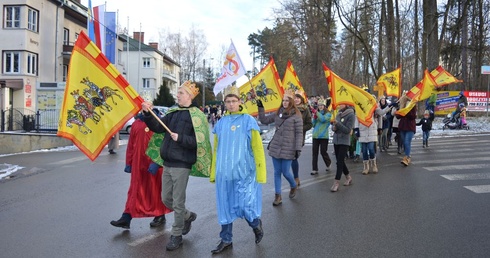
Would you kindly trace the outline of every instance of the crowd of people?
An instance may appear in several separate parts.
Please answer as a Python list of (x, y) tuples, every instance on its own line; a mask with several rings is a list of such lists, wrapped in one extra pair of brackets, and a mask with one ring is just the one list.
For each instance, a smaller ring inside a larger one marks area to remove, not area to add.
[[(352, 158), (362, 158), (362, 174), (379, 173), (376, 153), (386, 151), (391, 146), (393, 134), (399, 155), (403, 153), (402, 164), (407, 167), (411, 161), (411, 144), (416, 126), (422, 126), (424, 148), (428, 147), (434, 111), (429, 102), (422, 118), (416, 123), (416, 107), (413, 108), (404, 115), (397, 114), (397, 110), (405, 108), (410, 100), (406, 95), (389, 100), (384, 96), (377, 98), (377, 105), (369, 125), (360, 122), (356, 116), (354, 107), (341, 104), (332, 110), (331, 99), (320, 96), (307, 98), (303, 91), (286, 90), (277, 111), (266, 114), (262, 101), (256, 100), (258, 120), (248, 114), (246, 106), (241, 103), (237, 89), (233, 87), (225, 90), (224, 107), (217, 106), (200, 109), (192, 103), (199, 91), (192, 82), (185, 82), (177, 91), (177, 106), (171, 108), (165, 116), (156, 115), (150, 102), (144, 102), (131, 131), (126, 156), (125, 172), (131, 173), (131, 181), (125, 208), (120, 220), (110, 222), (113, 226), (129, 229), (132, 217), (153, 217), (150, 227), (160, 227), (166, 222), (165, 215), (173, 211), (174, 217), (170, 238), (166, 246), (167, 251), (174, 251), (183, 245), (183, 236), (190, 232), (192, 222), (197, 219), (197, 214), (186, 207), (186, 190), (189, 176), (209, 177), (210, 182), (216, 185), (217, 222), (221, 227), (219, 244), (210, 252), (217, 254), (233, 247), (233, 222), (240, 218), (245, 220), (252, 229), (255, 243), (259, 245), (264, 235), (262, 224), (262, 184), (266, 184), (266, 153), (270, 156), (273, 164), (274, 194), (272, 205), (276, 207), (282, 205), (282, 177), (289, 183), (289, 198), (295, 198), (300, 184), (300, 165), (298, 160), (305, 145), (305, 133), (312, 128), (312, 167), (311, 176), (319, 175), (318, 154), (322, 157), (328, 173), (331, 169), (333, 161), (328, 152), (328, 145), (331, 137), (335, 158), (335, 179), (329, 191), (338, 192), (343, 174), (345, 179), (342, 186), (352, 186), (353, 178), (345, 160)], [(275, 132), (264, 151), (258, 121), (263, 124), (274, 124)], [(211, 132), (213, 136), (213, 146), (210, 139)], [(210, 133), (209, 122), (213, 125)]]

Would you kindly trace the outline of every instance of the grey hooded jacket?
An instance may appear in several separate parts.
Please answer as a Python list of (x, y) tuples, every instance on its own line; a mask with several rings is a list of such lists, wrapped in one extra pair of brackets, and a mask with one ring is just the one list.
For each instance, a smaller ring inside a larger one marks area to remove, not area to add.
[(259, 119), (262, 124), (268, 124), (275, 123), (276, 129), (275, 133), (268, 147), (270, 156), (279, 159), (283, 159), (294, 160), (296, 152), (302, 150), (303, 140), (303, 121), (301, 115), (297, 114), (289, 115), (284, 113), (284, 108), (281, 107), (279, 114), (275, 113), (266, 116), (263, 107), (258, 107), (259, 115)]
[(333, 138), (333, 144), (338, 145), (350, 145), (350, 137), (353, 131), (354, 126), (356, 117), (353, 109), (347, 106), (345, 110), (339, 111), (335, 118), (337, 123), (331, 127), (334, 133)]

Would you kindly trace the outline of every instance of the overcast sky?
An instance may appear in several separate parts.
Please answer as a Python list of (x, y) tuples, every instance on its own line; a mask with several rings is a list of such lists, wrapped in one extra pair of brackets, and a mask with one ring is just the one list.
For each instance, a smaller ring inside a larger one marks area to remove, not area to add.
[[(219, 55), (222, 46), (229, 48), (231, 38), (247, 70), (252, 70), (252, 59), (249, 54), (250, 50), (247, 38), (250, 33), (254, 33), (267, 27), (271, 28), (273, 23), (267, 20), (273, 12), (272, 8), (281, 6), (276, 0), (233, 0), (229, 1), (221, 0), (178, 0), (174, 1), (154, 0), (92, 0), (92, 8), (105, 3), (107, 11), (119, 11), (119, 23), (122, 28), (128, 27), (130, 35), (135, 31), (139, 31), (141, 26), (141, 31), (145, 32), (145, 43), (151, 42), (159, 42), (159, 30), (164, 29), (174, 32), (180, 32), (185, 36), (193, 24), (203, 31), (209, 44), (208, 51), (206, 59)], [(211, 64), (219, 71), (223, 60), (213, 60)], [(83, 5), (88, 6), (88, 0), (80, 0)]]

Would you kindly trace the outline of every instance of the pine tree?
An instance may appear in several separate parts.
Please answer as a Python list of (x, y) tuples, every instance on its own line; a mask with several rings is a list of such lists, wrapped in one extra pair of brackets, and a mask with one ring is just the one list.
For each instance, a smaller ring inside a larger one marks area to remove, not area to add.
[(160, 87), (156, 97), (153, 101), (153, 105), (158, 106), (164, 106), (169, 107), (174, 105), (175, 103), (174, 97), (170, 94), (170, 91), (167, 85), (169, 83), (164, 81)]

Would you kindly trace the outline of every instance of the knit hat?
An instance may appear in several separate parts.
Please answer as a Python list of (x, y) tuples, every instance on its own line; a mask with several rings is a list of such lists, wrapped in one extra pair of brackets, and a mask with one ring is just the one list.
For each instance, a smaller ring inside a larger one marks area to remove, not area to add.
[(326, 106), (326, 100), (325, 99), (321, 99), (319, 100), (318, 101), (318, 105), (322, 105)]

